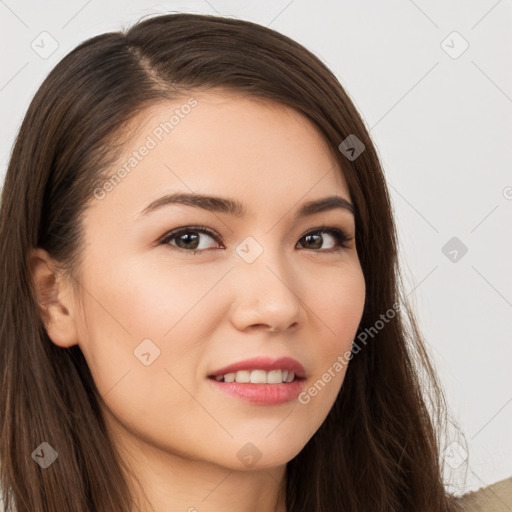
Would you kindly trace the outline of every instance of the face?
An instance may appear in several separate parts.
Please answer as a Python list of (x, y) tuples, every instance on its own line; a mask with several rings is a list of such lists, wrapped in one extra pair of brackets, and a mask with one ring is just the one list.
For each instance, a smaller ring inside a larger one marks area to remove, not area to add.
[[(219, 92), (192, 95), (196, 100), (163, 103), (143, 113), (127, 151), (110, 173), (119, 176), (95, 191), (84, 218), (85, 240), (84, 266), (79, 270), (84, 293), (72, 319), (76, 324), (77, 339), (104, 400), (109, 424), (122, 436), (167, 453), (243, 471), (255, 463), (259, 468), (281, 466), (298, 454), (324, 421), (342, 385), (346, 367), (336, 363), (350, 348), (363, 312), (365, 284), (356, 249), (354, 215), (342, 200), (329, 209), (298, 215), (305, 204), (336, 196), (350, 204), (351, 198), (341, 172), (323, 139), (309, 120), (287, 107)], [(203, 201), (203, 206), (159, 200), (170, 194), (196, 194), (229, 200), (239, 208), (231, 212), (222, 201)], [(225, 367), (255, 358), (264, 358), (238, 367), (239, 374)], [(287, 370), (289, 379), (294, 368), (297, 381), (278, 384)], [(252, 379), (253, 383), (219, 382), (219, 369), (226, 381)]]

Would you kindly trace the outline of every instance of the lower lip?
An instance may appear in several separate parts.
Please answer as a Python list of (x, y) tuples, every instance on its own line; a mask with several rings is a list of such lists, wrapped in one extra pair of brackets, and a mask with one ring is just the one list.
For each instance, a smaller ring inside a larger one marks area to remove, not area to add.
[(291, 401), (299, 395), (304, 386), (304, 379), (297, 379), (289, 383), (275, 384), (264, 384), (242, 383), (234, 382), (230, 383), (208, 379), (214, 387), (223, 392), (254, 404), (263, 405), (279, 405)]

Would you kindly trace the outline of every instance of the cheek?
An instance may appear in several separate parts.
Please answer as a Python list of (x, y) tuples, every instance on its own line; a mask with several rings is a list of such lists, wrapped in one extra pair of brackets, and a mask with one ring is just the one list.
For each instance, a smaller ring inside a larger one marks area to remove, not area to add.
[[(193, 398), (198, 392), (198, 383), (193, 370), (201, 347), (192, 348), (195, 333), (193, 329), (194, 315), (189, 313), (199, 298), (208, 291), (208, 283), (194, 287), (188, 286), (186, 277), (177, 273), (168, 276), (166, 281), (161, 276), (155, 280), (150, 271), (133, 273), (133, 279), (122, 278), (127, 275), (119, 268), (111, 273), (108, 280), (95, 287), (90, 287), (95, 296), (89, 295), (84, 302), (85, 322), (81, 327), (80, 343), (97, 388), (106, 403), (108, 418), (114, 417), (129, 431), (139, 438), (163, 447), (174, 440), (183, 438), (183, 432), (187, 431), (189, 436), (198, 438), (205, 423), (204, 412)], [(203, 422), (187, 420), (188, 414), (192, 419), (201, 417)], [(178, 301), (176, 293), (177, 289), (184, 290)], [(187, 411), (187, 415), (177, 413), (176, 411)], [(173, 446), (174, 451), (179, 451), (177, 446)]]
[(326, 334), (325, 339), (330, 350), (339, 350), (351, 345), (362, 317), (365, 303), (365, 280), (361, 269), (358, 265), (341, 274), (339, 278), (334, 277), (324, 285), (317, 295), (316, 302), (318, 309), (318, 315), (323, 322), (325, 329), (330, 336)]
[(88, 292), (84, 301), (85, 314), (80, 326), (80, 345), (99, 391), (117, 403), (136, 404), (138, 408), (147, 412), (158, 410), (167, 399), (169, 408), (172, 402), (183, 401), (183, 407), (190, 398), (177, 383), (184, 383), (192, 394), (198, 384), (194, 370), (208, 340), (206, 335), (214, 321), (211, 316), (219, 309), (214, 287), (222, 273), (216, 273), (209, 270), (202, 273), (196, 268), (192, 277), (190, 273), (168, 265), (140, 265), (115, 257), (116, 266), (94, 265), (102, 270), (101, 275), (95, 273), (84, 278)]
[(313, 334), (319, 341), (314, 350), (315, 365), (313, 374), (303, 395), (299, 397), (299, 403), (304, 405), (312, 411), (312, 417), (325, 417), (332, 406), (342, 385), (350, 358), (350, 354), (353, 342), (362, 317), (365, 301), (365, 283), (363, 273), (359, 266), (355, 266), (353, 270), (340, 274), (337, 279), (331, 279), (329, 284), (325, 284), (322, 289), (323, 293), (318, 293), (313, 302), (315, 312), (318, 316), (317, 321), (313, 327)]
[[(188, 271), (175, 265), (165, 264), (158, 261), (153, 264), (138, 264), (128, 261), (117, 260), (117, 264), (111, 267), (105, 279), (93, 280), (98, 284), (91, 286), (95, 300), (91, 302), (90, 315), (97, 327), (104, 331), (95, 333), (104, 339), (106, 328), (110, 335), (129, 340), (130, 346), (147, 338), (151, 339), (158, 345), (166, 343), (177, 330), (183, 330), (183, 326), (193, 327), (202, 317), (197, 319), (198, 311), (205, 313), (204, 303), (207, 296), (222, 275), (221, 271), (217, 272), (207, 269), (192, 268)], [(187, 340), (180, 337), (173, 345), (182, 339), (184, 345)]]

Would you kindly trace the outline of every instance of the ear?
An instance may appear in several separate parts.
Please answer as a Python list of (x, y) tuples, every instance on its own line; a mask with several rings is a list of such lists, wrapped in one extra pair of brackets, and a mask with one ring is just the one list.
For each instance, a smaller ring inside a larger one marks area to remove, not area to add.
[(40, 248), (30, 250), (29, 261), (29, 267), (42, 319), (49, 337), (55, 344), (63, 348), (67, 348), (78, 343), (75, 304), (73, 300), (73, 291), (69, 282), (63, 279), (52, 259), (46, 251)]

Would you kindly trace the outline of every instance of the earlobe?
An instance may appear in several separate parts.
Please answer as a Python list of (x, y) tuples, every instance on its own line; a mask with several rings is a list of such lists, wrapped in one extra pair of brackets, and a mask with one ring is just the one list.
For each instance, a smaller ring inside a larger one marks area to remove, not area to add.
[(72, 299), (72, 291), (69, 285), (62, 277), (52, 259), (44, 249), (38, 248), (30, 250), (29, 263), (29, 268), (36, 298), (39, 306), (39, 311), (49, 338), (57, 345), (63, 348), (67, 348), (78, 343), (74, 306)]

